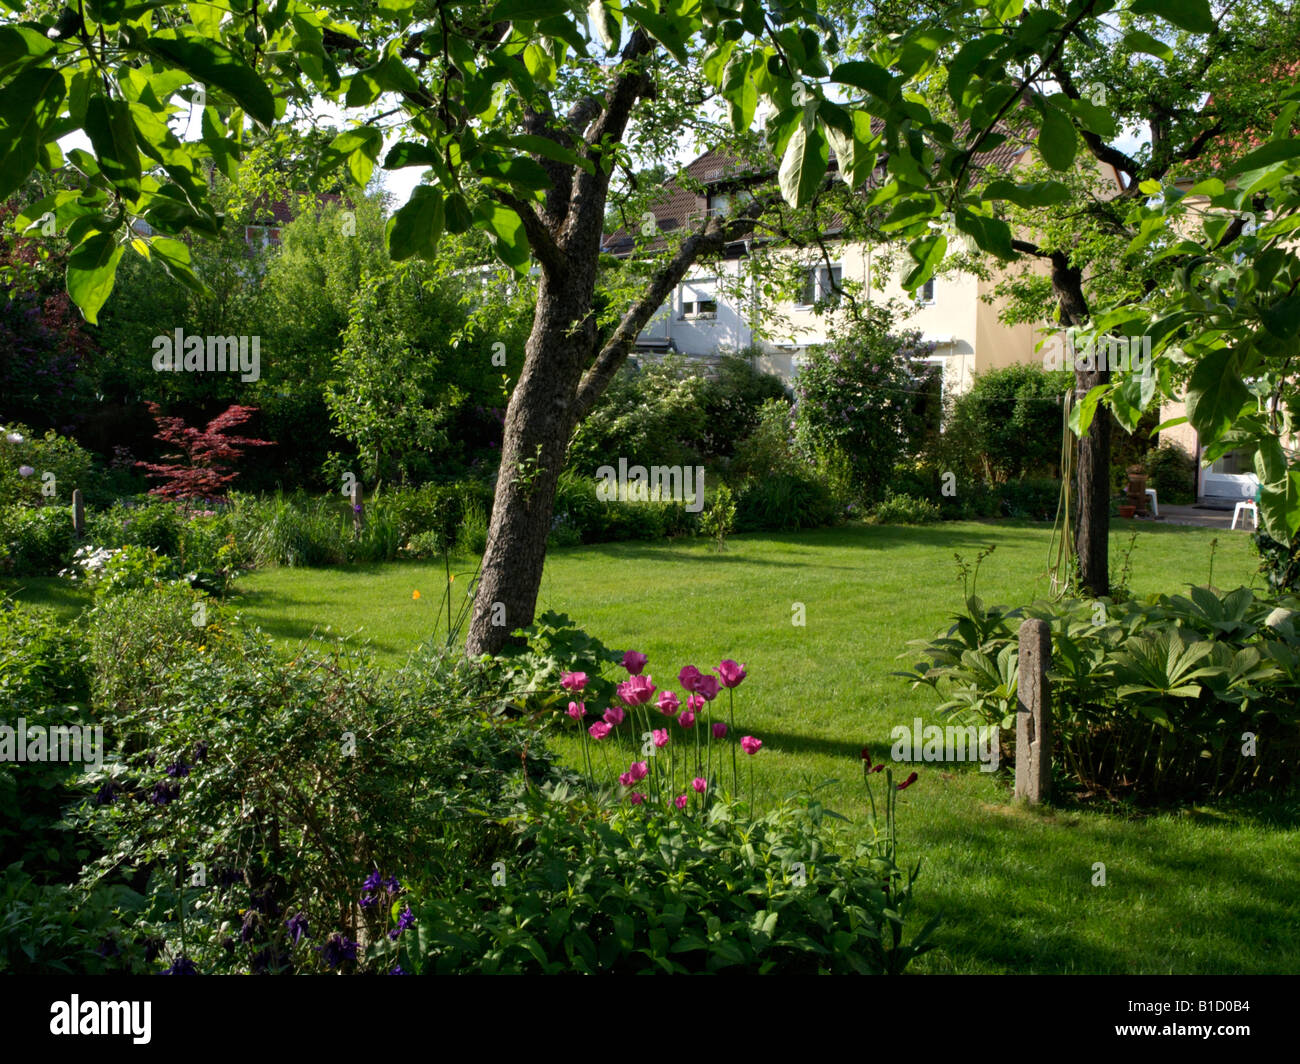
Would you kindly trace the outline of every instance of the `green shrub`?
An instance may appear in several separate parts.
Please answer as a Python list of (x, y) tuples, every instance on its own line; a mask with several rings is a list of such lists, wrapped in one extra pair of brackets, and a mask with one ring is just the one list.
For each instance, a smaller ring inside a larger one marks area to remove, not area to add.
[(994, 485), (1002, 516), (1024, 518), (1039, 521), (1053, 521), (1059, 508), (1061, 481), (1045, 478), (1024, 478)]
[[(71, 506), (73, 489), (81, 488), (84, 494), (91, 490), (93, 456), (73, 440), (59, 435), (52, 430), (46, 432), (43, 437), (34, 437), (25, 425), (0, 426), (0, 507), (22, 503), (29, 506), (56, 505)], [(11, 437), (20, 437), (19, 442), (11, 442)], [(24, 476), (22, 470), (31, 470)]]
[(5, 570), (15, 575), (47, 576), (56, 574), (69, 562), (75, 540), (73, 521), (70, 506), (29, 507), (21, 505), (11, 505), (0, 510), (0, 562)]
[(88, 513), (86, 535), (89, 541), (103, 547), (116, 548), (130, 545), (148, 548), (161, 555), (179, 558), (186, 522), (181, 509), (172, 501), (146, 495), (133, 500), (121, 501), (104, 510)]
[(830, 972), (865, 974), (898, 973), (928, 948), (929, 927), (905, 944), (901, 933), (911, 905), (913, 881), (881, 847), (862, 845), (853, 853), (838, 852), (842, 842), (818, 804), (787, 804), (763, 816), (752, 817), (737, 803), (717, 802), (707, 816), (649, 814), (630, 806), (610, 816), (584, 806), (539, 798), (532, 806), (512, 854), (503, 860), (504, 882), (493, 884), (491, 869), (484, 868), (455, 896), (428, 900), (414, 909), (419, 938), (400, 957), (414, 971), (501, 973), (680, 973), (729, 972), (807, 974)]
[(786, 531), (825, 526), (834, 523), (841, 515), (841, 507), (825, 483), (810, 473), (800, 474), (780, 474), (750, 482), (739, 492), (736, 501), (736, 529), (741, 532), (762, 531)]
[(1011, 728), (1015, 720), (1018, 674), (1017, 626), (1024, 617), (1041, 617), (1051, 627), (1052, 663), (1049, 673), (1057, 771), (1090, 792), (1136, 796), (1143, 800), (1188, 799), (1264, 787), (1282, 791), (1297, 778), (1300, 761), (1300, 599), (1286, 596), (1270, 601), (1242, 587), (1228, 593), (1193, 586), (1188, 595), (1160, 595), (1124, 601), (1079, 599), (1035, 603), (1020, 609), (989, 607), (972, 595), (951, 629), (934, 639), (911, 642), (926, 658), (907, 675), (944, 697), (937, 712), (956, 714), (960, 722)]
[(710, 506), (702, 513), (699, 524), (701, 533), (714, 539), (718, 550), (724, 549), (725, 540), (728, 534), (735, 530), (736, 506), (730, 489), (725, 485), (720, 486)]
[(1147, 452), (1143, 463), (1148, 475), (1148, 486), (1156, 489), (1159, 502), (1175, 505), (1187, 505), (1195, 502), (1196, 479), (1196, 460), (1174, 444), (1164, 444)]
[(939, 507), (930, 501), (907, 495), (894, 495), (887, 498), (873, 509), (872, 514), (877, 524), (922, 524), (939, 520), (941, 516)]
[(651, 540), (694, 533), (698, 516), (687, 510), (684, 502), (655, 499), (644, 501), (614, 499), (606, 502), (598, 494), (598, 481), (567, 470), (559, 477), (552, 521), (551, 542), (555, 545), (620, 541), (632, 539)]
[(782, 398), (773, 398), (765, 401), (758, 410), (754, 429), (737, 444), (734, 457), (728, 469), (728, 477), (735, 484), (743, 483), (746, 479), (806, 471), (806, 466), (800, 461), (795, 452), (791, 424), (791, 410), (789, 402)]
[[(419, 655), (396, 674), (386, 675), (345, 647), (321, 658), (304, 652), (288, 662), (277, 655), (265, 637), (223, 619), (200, 634), (205, 644), (173, 636), (174, 655), (149, 667), (96, 678), (118, 751), (96, 780), (110, 800), (84, 804), (82, 814), (110, 857), (89, 866), (83, 884), (116, 883), (124, 871), (140, 883), (149, 903), (133, 930), (166, 941), (165, 962), (184, 957), (202, 972), (324, 970), (329, 966), (314, 946), (327, 928), (345, 925), (350, 937), (382, 937), (384, 912), (356, 905), (369, 872), (410, 869), (420, 889), (449, 896), (461, 889), (468, 868), (495, 859), (507, 837), (494, 821), (505, 815), (525, 784), (561, 779), (531, 726), (498, 716), (499, 698), (484, 672), (458, 655)], [(127, 646), (149, 645), (184, 617), (184, 598), (166, 590), (120, 596), (96, 607), (91, 629), (92, 655), (99, 669)], [(301, 912), (308, 929), (296, 949), (286, 922)]]

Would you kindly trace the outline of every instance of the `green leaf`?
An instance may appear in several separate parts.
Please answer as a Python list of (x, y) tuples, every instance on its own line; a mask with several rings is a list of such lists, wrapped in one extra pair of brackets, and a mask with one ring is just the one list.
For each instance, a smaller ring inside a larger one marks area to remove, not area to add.
[(383, 164), (385, 169), (394, 170), (411, 166), (420, 166), (427, 167), (441, 163), (441, 159), (430, 145), (406, 141), (402, 141), (394, 144), (386, 156)]
[(985, 199), (1004, 199), (1024, 208), (1046, 207), (1062, 203), (1069, 199), (1070, 195), (1067, 186), (1055, 181), (1040, 181), (1020, 184), (1004, 179), (998, 179), (991, 182), (985, 189), (983, 195)]
[(1048, 101), (1041, 101), (1040, 109), (1042, 113), (1043, 119), (1037, 142), (1041, 154), (1048, 166), (1055, 170), (1062, 171), (1068, 170), (1072, 166), (1077, 150), (1077, 140), (1075, 131), (1069, 117)]
[(1300, 156), (1300, 138), (1285, 138), (1270, 141), (1246, 155), (1231, 166), (1227, 172), (1230, 176), (1265, 167)]
[(526, 273), (531, 257), (531, 252), (525, 236), (522, 221), (515, 212), (499, 204), (482, 200), (475, 209), (476, 216), (491, 238), (495, 252), (505, 263), (518, 273)]
[(326, 165), (345, 159), (352, 180), (358, 186), (364, 188), (372, 174), (383, 140), (380, 130), (373, 126), (362, 126), (342, 132), (332, 140), (326, 152)]
[(1110, 385), (1095, 385), (1087, 394), (1082, 401), (1072, 406), (1069, 419), (1069, 426), (1076, 436), (1081, 438), (1087, 435), (1099, 404), (1102, 399), (1110, 390)]
[(570, 8), (566, 0), (500, 0), (492, 9), (489, 19), (491, 22), (506, 21), (538, 21), (543, 19), (566, 14)]
[(1240, 376), (1236, 353), (1228, 348), (1221, 348), (1203, 355), (1198, 361), (1188, 384), (1187, 401), (1187, 414), (1190, 422), (1206, 441), (1215, 440), (1230, 429), (1245, 405), (1254, 401)]
[(612, 53), (617, 47), (621, 38), (621, 23), (615, 9), (604, 0), (591, 0), (588, 6), (588, 16), (590, 23), (594, 26), (607, 53)]
[(865, 90), (884, 101), (890, 101), (899, 95), (899, 82), (885, 68), (868, 61), (853, 61), (836, 66), (830, 75), (831, 81)]
[(408, 202), (394, 214), (387, 225), (385, 234), (390, 256), (398, 262), (415, 255), (431, 257), (435, 252), (444, 225), (444, 207), (442, 195), (438, 189), (427, 185), (419, 185), (414, 188)]
[(116, 187), (128, 193), (132, 200), (139, 195), (139, 183), (142, 174), (134, 127), (130, 113), (130, 105), (124, 100), (110, 98), (102, 94), (91, 97), (87, 103), (84, 127), (104, 174)]
[(6, 123), (0, 127), (0, 200), (5, 199), (24, 183), (38, 165), (44, 132), (54, 122), (65, 93), (65, 82), (60, 70), (46, 68), (26, 69), (6, 85), (0, 104), (0, 112)]
[(1130, 10), (1134, 15), (1149, 15), (1158, 17), (1180, 28), (1193, 33), (1211, 33), (1214, 28), (1214, 21), (1208, 0), (1134, 0)]
[(1144, 31), (1134, 29), (1127, 32), (1124, 37), (1123, 44), (1126, 50), (1131, 52), (1148, 54), (1169, 62), (1173, 61), (1174, 55), (1172, 48), (1166, 43), (1161, 41)]
[(252, 69), (222, 44), (202, 37), (182, 35), (178, 30), (164, 30), (144, 42), (146, 50), (191, 74), (201, 83), (217, 87), (230, 94), (245, 111), (264, 126), (272, 126), (276, 117), (275, 100), (270, 90)]
[(69, 256), (66, 274), (67, 291), (90, 324), (97, 324), (97, 314), (113, 290), (117, 266), (123, 253), (123, 246), (118, 243), (114, 233), (97, 233), (77, 247)]
[(816, 124), (806, 120), (799, 124), (786, 147), (778, 176), (781, 192), (786, 201), (797, 209), (807, 206), (819, 189), (829, 161), (829, 149), (826, 139)]

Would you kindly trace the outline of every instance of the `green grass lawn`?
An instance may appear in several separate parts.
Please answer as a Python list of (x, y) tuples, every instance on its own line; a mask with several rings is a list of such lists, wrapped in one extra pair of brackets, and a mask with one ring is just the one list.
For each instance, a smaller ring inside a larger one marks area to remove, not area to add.
[[(760, 798), (770, 799), (836, 779), (819, 793), (826, 804), (861, 825), (864, 809), (859, 751), (867, 744), (876, 760), (888, 758), (890, 728), (919, 716), (933, 723), (931, 695), (890, 674), (911, 662), (899, 658), (908, 640), (933, 634), (961, 604), (954, 552), (971, 560), (984, 546), (997, 545), (979, 573), (978, 593), (988, 602), (1019, 604), (1047, 594), (1048, 529), (1040, 524), (1003, 522), (904, 527), (851, 527), (796, 534), (733, 537), (720, 555), (704, 542), (612, 544), (552, 551), (538, 605), (566, 613), (611, 647), (644, 651), (656, 683), (673, 685), (683, 664), (709, 668), (726, 656), (746, 664), (749, 674), (736, 699), (738, 729), (765, 741), (755, 761)], [(1293, 799), (1180, 809), (1147, 816), (1117, 805), (1030, 810), (1011, 803), (1009, 777), (962, 765), (918, 765), (919, 782), (899, 797), (900, 856), (909, 863), (922, 859), (917, 927), (932, 914), (944, 917), (937, 950), (921, 960), (920, 970), (947, 972), (1294, 972), (1300, 969), (1300, 861), (1300, 803)], [(447, 581), (440, 564), (399, 563), (334, 570), (273, 569), (241, 577), (234, 603), (273, 637), (291, 646), (309, 638), (359, 632), (383, 662), (396, 664), (436, 629), (435, 611)], [(1248, 535), (1119, 521), (1112, 539), (1112, 569), (1119, 574), (1131, 529), (1140, 531), (1130, 562), (1133, 593), (1176, 592), (1210, 577), (1211, 541), (1218, 537), (1212, 581), (1221, 588), (1259, 582)], [(77, 600), (59, 599), (54, 582), (28, 581), (21, 597), (75, 612)], [(555, 744), (576, 766), (579, 747), (566, 731)], [(453, 589), (466, 586), (473, 562), (462, 559)], [(803, 603), (807, 625), (792, 625), (794, 603)], [(1106, 886), (1092, 886), (1097, 862), (1105, 864)]]

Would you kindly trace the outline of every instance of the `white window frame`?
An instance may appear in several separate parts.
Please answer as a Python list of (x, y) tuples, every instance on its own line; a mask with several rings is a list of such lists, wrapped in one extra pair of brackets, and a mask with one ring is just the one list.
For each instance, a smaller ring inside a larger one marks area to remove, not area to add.
[[(717, 288), (719, 278), (715, 276), (686, 279), (679, 283), (677, 296), (678, 304), (677, 319), (681, 321), (708, 321), (717, 319), (719, 304)], [(697, 295), (691, 288), (711, 284), (713, 298), (709, 300), (699, 299), (686, 300), (686, 294)], [(712, 311), (701, 311), (693, 308), (706, 303), (713, 303)], [(687, 311), (688, 306), (693, 309)]]
[[(796, 309), (810, 309), (819, 301), (830, 299), (835, 295), (831, 280), (832, 272), (839, 271), (839, 285), (843, 285), (843, 265), (839, 262), (833, 262), (828, 266), (824, 263), (808, 267), (804, 270), (804, 277), (800, 292), (795, 304)], [(814, 299), (812, 303), (804, 302), (804, 297), (810, 277), (813, 279)]]

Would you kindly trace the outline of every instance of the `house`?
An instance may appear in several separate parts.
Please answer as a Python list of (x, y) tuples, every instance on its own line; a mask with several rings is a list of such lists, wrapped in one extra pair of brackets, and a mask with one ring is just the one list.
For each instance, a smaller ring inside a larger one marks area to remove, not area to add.
[[(756, 366), (791, 381), (810, 346), (828, 343), (827, 322), (814, 305), (832, 298), (839, 285), (850, 280), (861, 286), (861, 298), (869, 301), (904, 300), (914, 308), (901, 325), (918, 330), (935, 348), (929, 361), (940, 366), (945, 394), (968, 390), (976, 373), (1039, 359), (1037, 331), (1032, 323), (1008, 325), (999, 320), (1000, 302), (994, 295), (996, 282), (956, 271), (935, 277), (910, 297), (898, 276), (898, 250), (841, 238), (833, 220), (822, 241), (832, 254), (818, 258), (807, 252), (769, 248), (801, 260), (804, 273), (803, 287), (791, 300), (763, 308), (758, 297), (757, 280), (745, 266), (761, 237), (731, 244), (717, 263), (699, 264), (640, 334), (635, 348), (644, 354), (673, 351), (709, 361), (723, 353), (756, 349)], [(770, 180), (772, 174), (747, 168), (727, 152), (712, 150), (684, 167), (689, 183), (670, 182), (651, 207), (658, 233), (643, 245), (649, 252), (664, 246), (664, 234), (699, 226), (708, 215), (728, 212), (757, 182)], [(1011, 172), (1030, 157), (1029, 142), (1009, 138), (1001, 147), (976, 157), (976, 166)], [(637, 241), (623, 228), (606, 238), (605, 251), (617, 255), (636, 254)], [(779, 321), (778, 330), (756, 328), (762, 322)]]

